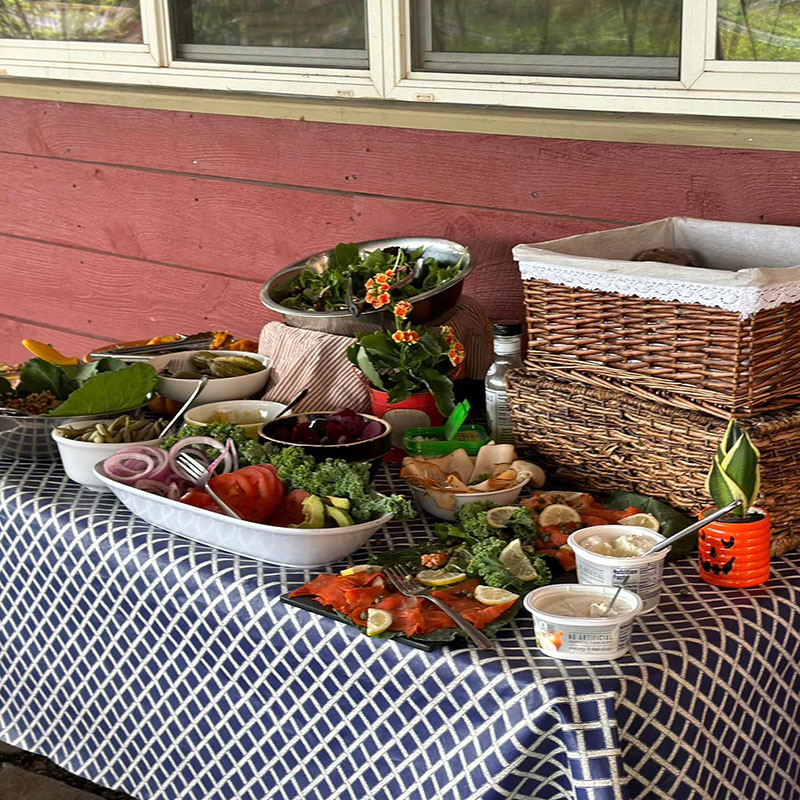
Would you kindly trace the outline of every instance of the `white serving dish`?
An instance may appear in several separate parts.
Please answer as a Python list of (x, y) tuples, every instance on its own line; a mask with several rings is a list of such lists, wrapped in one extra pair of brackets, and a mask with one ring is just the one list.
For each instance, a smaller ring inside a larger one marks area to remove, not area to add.
[(542, 652), (554, 658), (585, 661), (605, 661), (621, 657), (628, 649), (634, 620), (642, 611), (642, 599), (635, 593), (622, 588), (613, 607), (624, 612), (612, 617), (575, 617), (551, 613), (543, 609), (550, 602), (565, 597), (588, 596), (602, 598), (602, 602), (610, 603), (617, 590), (614, 586), (571, 584), (558, 584), (538, 588), (524, 597), (524, 606), (533, 616), (537, 645)]
[(636, 534), (648, 538), (653, 546), (664, 540), (664, 536), (650, 529), (636, 526), (611, 524), (583, 528), (572, 533), (569, 537), (567, 543), (575, 553), (578, 580), (580, 584), (618, 586), (626, 579), (625, 587), (640, 596), (643, 602), (643, 612), (648, 612), (656, 607), (660, 599), (664, 561), (671, 548), (647, 556), (631, 557), (622, 557), (602, 555), (594, 552), (582, 546), (582, 542), (591, 536), (598, 535), (603, 539), (613, 540), (622, 535)]
[(375, 532), (389, 521), (393, 515), (388, 513), (373, 521), (337, 528), (311, 529), (286, 528), (239, 520), (163, 497), (114, 481), (104, 473), (102, 463), (94, 466), (94, 474), (132, 512), (151, 524), (189, 539), (233, 553), (258, 559), (277, 565), (298, 568), (318, 567), (341, 561), (365, 544)]
[[(50, 434), (55, 442), (66, 474), (71, 480), (94, 489), (105, 491), (107, 487), (94, 473), (93, 467), (100, 462), (123, 448), (133, 446), (152, 446), (157, 445), (159, 439), (154, 439), (134, 442), (108, 443), (100, 443), (77, 441), (59, 435), (55, 429)], [(70, 423), (70, 427), (79, 429), (92, 427), (99, 422), (105, 424), (113, 422), (113, 418)]]
[[(226, 356), (249, 356), (265, 364), (265, 369), (252, 374), (223, 378), (212, 378), (197, 398), (197, 402), (207, 403), (248, 398), (263, 389), (268, 382), (270, 371), (270, 363), (268, 357), (255, 353), (234, 351), (214, 350), (215, 355)], [(158, 392), (165, 397), (180, 402), (186, 401), (196, 387), (197, 381), (192, 379), (174, 378), (159, 375)], [(147, 362), (158, 371), (165, 369), (170, 361), (177, 360), (189, 371), (193, 370), (190, 358), (195, 351), (181, 351), (152, 357)]]
[(242, 428), (253, 440), (258, 440), (259, 430), (262, 424), (276, 417), (286, 404), (277, 402), (261, 400), (229, 400), (212, 403), (208, 403), (193, 407), (184, 414), (184, 420), (185, 424), (204, 425), (217, 413), (250, 415), (257, 416), (258, 420), (252, 423), (233, 422)]
[(504, 489), (483, 492), (455, 493), (451, 495), (455, 500), (455, 509), (451, 511), (439, 507), (425, 489), (408, 483), (407, 484), (419, 508), (431, 515), (450, 521), (456, 520), (458, 512), (462, 506), (476, 502), (491, 502), (498, 506), (507, 505), (513, 505), (517, 500), (522, 490), (529, 483), (530, 477), (514, 486)]

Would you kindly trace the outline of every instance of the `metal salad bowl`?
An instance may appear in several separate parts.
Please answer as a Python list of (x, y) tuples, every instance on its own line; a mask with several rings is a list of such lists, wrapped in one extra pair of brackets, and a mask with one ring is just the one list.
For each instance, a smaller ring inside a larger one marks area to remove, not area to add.
[[(349, 310), (318, 312), (289, 308), (282, 305), (278, 300), (287, 284), (309, 266), (321, 273), (330, 266), (334, 250), (330, 249), (307, 257), (277, 272), (264, 283), (261, 292), (261, 300), (264, 306), (282, 315), (289, 326), (350, 336), (362, 331), (371, 332), (389, 327), (393, 324), (391, 308), (366, 310), (356, 317)], [(423, 258), (431, 257), (446, 265), (456, 264), (463, 256), (463, 267), (459, 275), (435, 288), (412, 298), (414, 309), (409, 319), (415, 324), (427, 324), (435, 320), (445, 322), (461, 295), (464, 280), (474, 268), (465, 246), (446, 239), (423, 237), (403, 237), (356, 243), (361, 256), (373, 250), (397, 246), (410, 251), (424, 246)]]
[(32, 461), (52, 461), (58, 457), (58, 447), (51, 435), (53, 429), (64, 425), (86, 421), (106, 419), (123, 415), (139, 416), (147, 406), (143, 405), (136, 408), (98, 414), (78, 416), (13, 415), (0, 410), (0, 459), (16, 459)]

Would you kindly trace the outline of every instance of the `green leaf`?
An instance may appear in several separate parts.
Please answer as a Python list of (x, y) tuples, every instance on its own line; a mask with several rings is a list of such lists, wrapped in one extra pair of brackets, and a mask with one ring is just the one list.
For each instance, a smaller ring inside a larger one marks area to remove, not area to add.
[(357, 245), (353, 243), (338, 243), (334, 249), (334, 256), (337, 266), (342, 267), (348, 266), (359, 260), (359, 253)]
[(385, 388), (380, 375), (371, 362), (368, 354), (364, 347), (359, 346), (356, 356), (356, 362), (358, 366), (370, 382), (377, 388), (382, 390)]
[(725, 457), (720, 466), (722, 470), (733, 483), (737, 485), (746, 499), (744, 513), (752, 506), (758, 495), (760, 485), (759, 452), (746, 433), (742, 434)]
[[(715, 457), (707, 482), (707, 489), (718, 509), (738, 499), (746, 504), (746, 498), (739, 486), (726, 475), (717, 457)], [(738, 508), (733, 513), (739, 515), (746, 513), (746, 509)]]
[(71, 380), (62, 367), (54, 365), (40, 358), (32, 358), (23, 365), (18, 386), (18, 393), (25, 395), (40, 392), (47, 390), (53, 393), (58, 399), (63, 400), (76, 388), (77, 384)]
[[(659, 532), (666, 537), (670, 536), (688, 526), (692, 521), (689, 517), (678, 511), (668, 504), (651, 497), (624, 491), (616, 491), (603, 500), (603, 504), (608, 508), (616, 510), (622, 510), (632, 506), (639, 508), (644, 512), (652, 514), (659, 522), (660, 526)], [(683, 557), (696, 546), (697, 534), (687, 536), (673, 544), (669, 556), (670, 560)]]
[(397, 351), (396, 345), (386, 331), (376, 333), (360, 335), (357, 340), (359, 345), (368, 350), (372, 350), (385, 355), (395, 355)]
[(0, 397), (13, 393), (13, 388), (10, 382), (4, 377), (0, 376)]
[(429, 367), (423, 367), (421, 373), (426, 385), (434, 396), (437, 408), (443, 416), (448, 417), (453, 410), (455, 403), (453, 384), (450, 378)]
[(741, 428), (735, 418), (731, 418), (729, 422), (722, 440), (717, 449), (717, 453), (721, 464), (724, 458), (733, 447), (742, 434)]
[(156, 370), (147, 363), (134, 363), (121, 370), (98, 373), (69, 395), (65, 402), (49, 413), (50, 416), (79, 416), (93, 414), (113, 413), (138, 407), (148, 402), (156, 388), (158, 378)]

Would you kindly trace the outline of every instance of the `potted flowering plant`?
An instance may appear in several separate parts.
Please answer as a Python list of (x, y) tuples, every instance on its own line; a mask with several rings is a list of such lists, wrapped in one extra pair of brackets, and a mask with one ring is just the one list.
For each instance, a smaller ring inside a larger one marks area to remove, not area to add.
[(706, 481), (706, 488), (718, 509), (738, 499), (742, 504), (724, 517), (711, 523), (701, 530), (698, 539), (700, 570), (701, 577), (708, 582), (716, 585), (741, 588), (761, 585), (769, 576), (770, 538), (770, 520), (768, 512), (753, 506), (759, 493), (760, 485), (759, 451), (736, 420), (732, 418), (718, 447)]
[[(464, 348), (450, 326), (436, 328), (422, 327), (413, 328), (407, 318), (413, 307), (408, 301), (399, 301), (393, 307), (395, 331), (386, 330), (370, 333), (359, 333), (354, 344), (347, 349), (348, 359), (358, 368), (369, 383), (374, 413), (380, 417), (389, 409), (408, 408), (426, 412), (434, 424), (441, 424), (454, 408), (453, 378), (465, 358)], [(384, 304), (384, 293), (381, 283), (368, 287), (367, 301)]]

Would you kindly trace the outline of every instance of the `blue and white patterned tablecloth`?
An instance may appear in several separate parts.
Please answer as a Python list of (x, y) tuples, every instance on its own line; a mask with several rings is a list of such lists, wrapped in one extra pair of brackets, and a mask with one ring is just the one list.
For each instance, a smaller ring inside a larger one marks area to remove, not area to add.
[[(347, 627), (281, 604), (279, 594), (305, 581), (310, 575), (218, 552), (158, 530), (132, 517), (110, 494), (96, 494), (67, 481), (59, 466), (4, 462), (0, 484), (0, 739), (48, 756), (67, 769), (145, 800), (504, 800), (676, 798), (683, 800), (795, 800), (800, 797), (800, 554), (774, 560), (771, 583), (754, 591), (722, 591), (701, 583), (691, 560), (667, 568), (661, 606), (636, 625), (631, 654), (615, 662), (589, 665), (551, 660), (534, 649), (531, 620), (524, 617), (501, 634), (498, 652), (480, 652), (462, 645), (427, 654), (386, 641), (373, 642)], [(423, 523), (394, 524), (374, 538), (373, 546), (402, 545), (425, 535)]]

